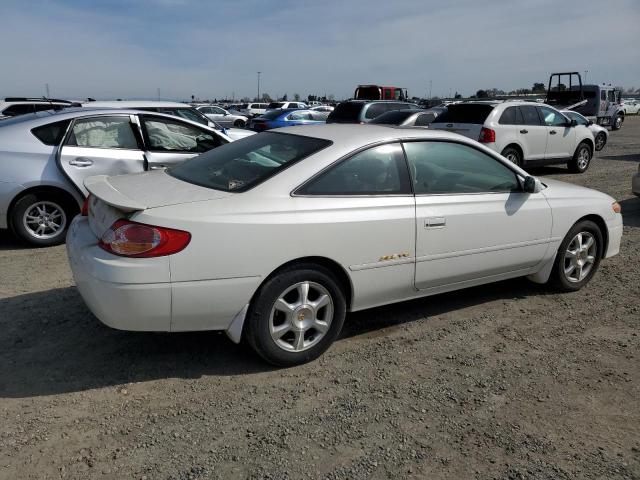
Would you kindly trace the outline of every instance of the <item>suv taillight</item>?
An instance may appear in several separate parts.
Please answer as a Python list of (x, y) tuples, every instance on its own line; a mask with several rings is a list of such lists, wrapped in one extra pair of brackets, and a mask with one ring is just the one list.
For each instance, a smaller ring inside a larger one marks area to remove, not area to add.
[(143, 224), (126, 220), (118, 220), (103, 234), (99, 242), (99, 246), (106, 251), (120, 256), (144, 258), (164, 256), (174, 254), (182, 250), (189, 244), (191, 237), (189, 232), (162, 227)]
[(481, 143), (494, 143), (496, 140), (496, 134), (494, 130), (483, 127), (481, 130), (478, 140)]

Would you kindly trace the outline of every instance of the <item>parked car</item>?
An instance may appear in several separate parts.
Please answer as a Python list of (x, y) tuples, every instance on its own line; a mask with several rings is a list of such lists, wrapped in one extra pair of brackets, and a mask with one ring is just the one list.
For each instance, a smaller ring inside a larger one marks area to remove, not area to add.
[(320, 112), (327, 112), (329, 113), (331, 112), (336, 108), (330, 105), (317, 105), (311, 107), (310, 110)]
[(283, 366), (305, 363), (321, 355), (338, 336), (348, 312), (526, 275), (535, 282), (552, 284), (561, 291), (579, 291), (594, 275), (602, 259), (618, 254), (623, 227), (619, 206), (609, 195), (555, 180), (540, 181), (485, 146), (459, 135), (424, 129), (395, 129), (372, 125), (297, 126), (276, 132), (265, 132), (196, 157), (170, 170), (112, 177), (98, 177), (86, 182), (89, 190), (88, 215), (75, 217), (68, 236), (67, 251), (77, 288), (92, 312), (106, 325), (123, 330), (158, 331), (224, 330), (235, 343), (244, 340), (266, 361)]
[(561, 112), (572, 120), (576, 121), (578, 125), (583, 125), (589, 128), (594, 137), (595, 151), (601, 151), (607, 143), (609, 133), (608, 129), (596, 124), (582, 115), (571, 110), (565, 110)]
[(411, 126), (428, 127), (430, 123), (432, 123), (439, 114), (447, 109), (441, 108), (433, 108), (426, 110), (401, 110), (386, 112), (368, 123), (372, 124), (402, 126)]
[(290, 109), (282, 110), (279, 109), (270, 111), (259, 117), (252, 119), (248, 128), (258, 132), (276, 128), (300, 125), (305, 125), (322, 124), (326, 122), (326, 115), (321, 112), (315, 112), (310, 110)]
[(8, 97), (0, 102), (0, 119), (12, 117), (20, 115), (42, 111), (51, 110), (57, 111), (74, 106), (80, 105), (70, 101), (57, 99), (37, 98), (15, 97)]
[(307, 105), (302, 102), (272, 102), (267, 105), (266, 111), (274, 110), (279, 109), (281, 110), (286, 109), (306, 109)]
[(249, 118), (251, 118), (262, 115), (267, 112), (266, 111), (268, 104), (264, 103), (247, 103), (239, 106), (239, 110), (241, 113)]
[(622, 102), (622, 106), (623, 110), (626, 115), (632, 114), (636, 114), (636, 115), (640, 113), (640, 100), (632, 99), (627, 99)]
[(206, 117), (224, 127), (228, 127), (245, 128), (248, 118), (245, 116), (233, 114), (226, 110), (220, 107), (210, 105), (212, 106), (199, 106), (195, 108), (206, 116)]
[(632, 180), (632, 191), (636, 196), (640, 196), (640, 166), (639, 164), (638, 171), (633, 177)]
[(243, 129), (235, 128), (226, 128), (220, 124), (204, 115), (204, 114), (192, 106), (187, 104), (176, 102), (150, 101), (137, 101), (94, 101), (83, 103), (83, 107), (96, 108), (123, 108), (163, 113), (175, 116), (199, 123), (217, 129), (232, 139), (237, 140), (251, 135), (254, 133)]
[(381, 101), (351, 100), (339, 103), (329, 115), (327, 119), (327, 123), (368, 123), (384, 113), (391, 111), (410, 109), (415, 110), (421, 110), (419, 106), (407, 102)]
[(482, 143), (521, 167), (566, 163), (572, 172), (584, 173), (590, 164), (595, 146), (593, 134), (587, 127), (569, 119), (556, 109), (544, 104), (522, 101), (508, 101), (506, 102), (470, 102), (453, 104), (430, 125), (430, 129), (441, 129), (459, 133)]
[(58, 244), (64, 241), (66, 230), (73, 216), (78, 213), (87, 193), (83, 183), (87, 177), (95, 175), (115, 175), (162, 168), (174, 165), (203, 152), (229, 142), (230, 138), (217, 130), (191, 121), (164, 114), (123, 109), (104, 109), (72, 108), (56, 113), (42, 112), (9, 119), (0, 123), (0, 229), (9, 228), (23, 241), (34, 246), (46, 246)]

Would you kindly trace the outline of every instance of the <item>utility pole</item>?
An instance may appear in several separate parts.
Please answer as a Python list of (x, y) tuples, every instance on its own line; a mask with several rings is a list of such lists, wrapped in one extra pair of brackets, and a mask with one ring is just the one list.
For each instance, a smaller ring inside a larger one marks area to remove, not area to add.
[(432, 80), (429, 80), (429, 100), (431, 100), (432, 96)]
[(261, 73), (259, 70), (257, 73), (257, 101), (260, 101), (260, 79)]
[(160, 101), (161, 95), (161, 91), (159, 87), (157, 89), (157, 97), (158, 101)]
[(589, 71), (588, 70), (584, 70), (585, 79), (584, 83), (585, 81), (585, 85), (587, 82), (587, 75)]
[(50, 94), (49, 85), (48, 83), (45, 84), (46, 94), (46, 98), (50, 98)]

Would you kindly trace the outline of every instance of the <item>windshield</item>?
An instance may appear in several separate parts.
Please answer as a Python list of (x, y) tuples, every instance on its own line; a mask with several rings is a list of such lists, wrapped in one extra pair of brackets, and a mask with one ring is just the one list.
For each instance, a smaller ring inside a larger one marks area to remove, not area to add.
[(245, 138), (239, 142), (231, 142), (187, 161), (169, 170), (170, 175), (183, 181), (205, 187), (228, 192), (241, 192), (251, 188), (302, 159), (319, 151), (333, 143), (327, 140), (281, 133), (266, 132)]

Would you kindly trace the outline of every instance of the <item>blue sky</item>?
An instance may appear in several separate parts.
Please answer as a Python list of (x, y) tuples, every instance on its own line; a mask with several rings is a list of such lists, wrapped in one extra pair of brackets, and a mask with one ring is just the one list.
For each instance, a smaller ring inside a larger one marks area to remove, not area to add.
[(431, 80), (433, 95), (448, 95), (450, 91), (469, 94), (480, 88), (512, 89), (531, 86), (536, 81), (547, 82), (550, 71), (588, 70), (588, 80), (640, 88), (640, 1), (636, 0), (527, 0), (476, 1), (472, 0), (146, 0), (0, 0), (2, 24), (0, 31), (0, 96), (16, 95), (43, 96), (47, 82), (52, 96), (71, 98), (154, 98), (159, 87), (163, 98), (184, 99), (193, 94), (201, 98), (255, 96), (257, 71), (261, 71), (261, 91), (272, 94), (333, 94), (338, 98), (350, 96), (358, 83), (380, 83), (407, 87), (411, 95), (426, 96)]

